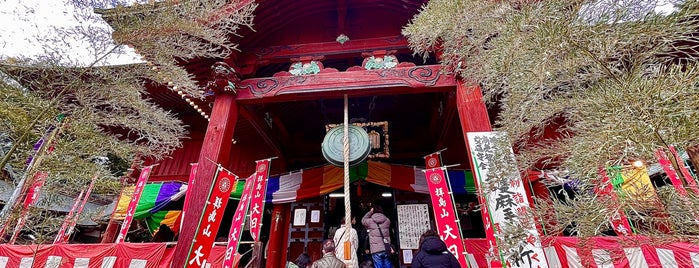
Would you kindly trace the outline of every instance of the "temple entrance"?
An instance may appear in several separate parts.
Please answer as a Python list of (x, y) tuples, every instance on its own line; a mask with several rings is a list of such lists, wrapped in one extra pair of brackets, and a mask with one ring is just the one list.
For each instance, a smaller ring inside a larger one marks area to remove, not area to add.
[(311, 260), (316, 260), (322, 257), (321, 247), (321, 243), (325, 236), (324, 231), (325, 222), (324, 219), (325, 212), (324, 197), (315, 197), (317, 198), (308, 199), (301, 202), (296, 202), (291, 204), (291, 217), (289, 231), (287, 257), (288, 261), (294, 261), (301, 253), (307, 253), (311, 258)]

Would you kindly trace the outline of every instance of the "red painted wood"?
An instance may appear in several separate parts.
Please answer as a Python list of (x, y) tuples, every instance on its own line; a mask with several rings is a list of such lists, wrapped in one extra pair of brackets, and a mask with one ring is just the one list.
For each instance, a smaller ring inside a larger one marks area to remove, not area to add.
[[(197, 163), (202, 146), (203, 139), (198, 140), (186, 140), (182, 141), (183, 147), (179, 148), (172, 153), (169, 157), (157, 162), (159, 164), (153, 170), (149, 178), (149, 182), (168, 181), (176, 181), (187, 182), (191, 168), (191, 163)], [(155, 164), (146, 161), (146, 165)]]
[(286, 247), (288, 243), (288, 223), (285, 219), (290, 217), (290, 204), (274, 204), (271, 216), (271, 220), (270, 231), (267, 249), (267, 254), (266, 267), (285, 267), (286, 257)]
[(175, 251), (172, 266), (170, 267), (184, 267), (188, 253), (190, 249), (196, 228), (206, 201), (207, 197), (205, 193), (208, 193), (213, 180), (216, 168), (216, 163), (228, 163), (229, 160), (233, 134), (238, 117), (238, 107), (234, 96), (227, 94), (221, 94), (216, 97), (211, 117), (203, 143), (201, 152), (198, 160), (199, 166), (195, 181), (190, 187), (190, 193), (197, 193), (192, 195), (189, 204), (192, 210), (187, 212), (187, 216), (184, 220)]
[(353, 40), (349, 40), (342, 44), (335, 41), (300, 44), (254, 48), (246, 50), (252, 52), (242, 55), (241, 65), (251, 65), (260, 62), (289, 62), (290, 59), (313, 55), (320, 55), (328, 57), (334, 56), (347, 55), (359, 56), (364, 52), (378, 50), (405, 50), (409, 49), (407, 40), (401, 36), (396, 36), (392, 37), (372, 38)]
[[(317, 99), (325, 93), (332, 96), (341, 96), (337, 94), (380, 94), (383, 90), (383, 94), (398, 94), (398, 92), (387, 92), (387, 88), (403, 88), (403, 93), (419, 93), (439, 90), (444, 91), (452, 89), (456, 84), (453, 76), (441, 73), (441, 65), (426, 65), (424, 66), (398, 67), (389, 69), (352, 71), (329, 73), (321, 73), (313, 75), (272, 77), (247, 79), (241, 82), (240, 89), (238, 93), (237, 101), (242, 103), (255, 102), (269, 102), (289, 100), (297, 100), (304, 95), (309, 98)], [(406, 91), (405, 87), (410, 88)]]

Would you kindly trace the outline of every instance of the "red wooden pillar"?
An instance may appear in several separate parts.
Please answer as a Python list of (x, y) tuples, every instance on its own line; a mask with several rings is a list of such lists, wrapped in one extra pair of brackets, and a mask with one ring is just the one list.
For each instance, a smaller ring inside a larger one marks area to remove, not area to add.
[[(468, 142), (467, 132), (486, 132), (492, 130), (487, 109), (483, 100), (483, 96), (480, 87), (476, 86), (468, 86), (462, 81), (457, 81), (456, 98), (456, 103), (465, 143), (469, 163), (472, 168), (475, 167)], [(481, 211), (484, 222), (484, 227), (486, 234), (486, 239), (496, 247), (494, 231), (483, 195), (479, 193), (478, 200), (481, 207)], [(500, 261), (500, 257), (495, 248), (494, 253), (498, 254), (492, 258), (488, 267), (502, 267)], [(474, 182), (476, 189), (480, 192), (480, 188), (478, 180), (474, 178)]]
[(272, 213), (271, 218), (270, 233), (268, 241), (266, 267), (285, 267), (286, 257), (286, 249), (288, 245), (288, 233), (289, 229), (288, 226), (290, 215), (290, 208), (289, 204), (275, 204)]
[(229, 162), (231, 148), (233, 135), (238, 116), (238, 107), (236, 103), (235, 96), (230, 94), (218, 94), (215, 99), (211, 117), (204, 139), (198, 162), (199, 164), (195, 180), (188, 194), (192, 195), (188, 205), (190, 209), (185, 218), (179, 236), (173, 259), (172, 266), (177, 268), (184, 267), (188, 253), (193, 241), (194, 233), (206, 202), (209, 189), (213, 181), (217, 163), (225, 164)]

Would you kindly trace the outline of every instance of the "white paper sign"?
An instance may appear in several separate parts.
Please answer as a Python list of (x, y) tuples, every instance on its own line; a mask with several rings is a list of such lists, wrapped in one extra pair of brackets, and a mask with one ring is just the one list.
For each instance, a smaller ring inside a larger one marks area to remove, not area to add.
[(320, 222), (320, 210), (312, 210), (311, 213), (311, 223), (316, 223)]
[(305, 226), (306, 224), (306, 214), (307, 216), (306, 209), (304, 208), (302, 209), (295, 209), (294, 212), (293, 225), (296, 226)]
[(420, 236), (431, 227), (429, 209), (428, 204), (412, 204), (408, 205), (398, 205), (397, 208), (400, 248), (403, 249), (418, 249)]

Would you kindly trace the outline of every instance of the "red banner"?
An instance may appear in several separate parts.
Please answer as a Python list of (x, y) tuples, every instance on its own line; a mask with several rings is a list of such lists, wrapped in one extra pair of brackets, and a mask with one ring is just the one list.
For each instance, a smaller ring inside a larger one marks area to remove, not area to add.
[(68, 227), (73, 216), (86, 190), (82, 190), (76, 199), (71, 209), (66, 217), (53, 242), (53, 244), (61, 243), (64, 242), (64, 238), (66, 229), (68, 229)]
[(434, 214), (439, 235), (446, 244), (448, 249), (458, 260), (462, 267), (468, 267), (465, 256), (465, 250), (455, 212), (452, 198), (444, 171), (444, 168), (434, 168), (426, 170), (426, 177), (429, 188)]
[(188, 180), (187, 189), (188, 191), (186, 192), (182, 210), (181, 214), (180, 227), (180, 231), (182, 228), (181, 226), (185, 217), (185, 214), (188, 208), (189, 200), (192, 195), (190, 190), (194, 183), (196, 175), (198, 168), (198, 163), (193, 163), (191, 164), (191, 168), (190, 175)]
[(30, 207), (36, 202), (39, 196), (40, 191), (44, 184), (48, 174), (45, 172), (40, 171), (35, 173), (32, 186), (28, 189), (23, 203), (22, 210), (14, 229), (11, 237), (8, 243), (13, 244), (23, 227), (26, 222)]
[(237, 176), (219, 166), (213, 183), (208, 196), (208, 200), (201, 215), (189, 252), (187, 259), (184, 267), (206, 267), (211, 264), (208, 259), (221, 223), (225, 208), (228, 201), (235, 182), (237, 180)]
[(122, 223), (120, 231), (115, 243), (119, 243), (124, 242), (124, 240), (131, 224), (138, 203), (143, 190), (153, 167), (154, 166), (148, 166), (143, 168), (141, 172), (130, 201), (126, 211), (125, 217)]
[(687, 192), (683, 184), (679, 178), (668, 157), (666, 153), (661, 149), (657, 149), (655, 153), (658, 162), (662, 167), (666, 173), (667, 176), (676, 190), (679, 195), (683, 197), (687, 197)]
[(270, 159), (266, 159), (257, 161), (256, 172), (254, 175), (254, 184), (252, 192), (252, 197), (250, 205), (250, 232), (254, 241), (259, 241), (259, 233), (261, 229), (261, 223), (264, 209), (265, 197), (269, 169)]
[[(617, 193), (613, 192), (613, 187), (609, 179), (606, 169), (600, 166), (599, 171), (599, 175), (601, 176), (601, 180), (594, 189), (596, 194), (601, 198), (601, 202), (605, 203), (610, 210), (616, 210), (614, 216), (610, 220), (612, 227), (617, 235), (632, 235), (632, 229), (626, 216), (624, 211), (617, 207), (619, 206), (616, 196)], [(611, 199), (611, 203), (605, 199), (602, 197), (607, 197)]]
[(234, 261), (234, 255), (237, 255), (237, 248), (239, 245), (240, 239), (243, 229), (243, 225), (245, 221), (245, 215), (247, 212), (250, 202), (251, 192), (254, 182), (254, 177), (251, 177), (246, 180), (244, 189), (241, 195), (240, 201), (234, 214), (233, 219), (229, 233), (228, 242), (223, 263), (223, 268), (230, 268), (239, 266)]
[(675, 146), (669, 145), (671, 146), (668, 146), (670, 151), (676, 160), (682, 175), (683, 175), (690, 189), (697, 195), (699, 195), (699, 187), (698, 187), (696, 182), (690, 173), (683, 160), (678, 153), (674, 147)]
[(437, 168), (442, 166), (441, 160), (440, 153), (437, 152), (426, 156), (424, 157), (426, 166), (426, 170), (427, 169)]

